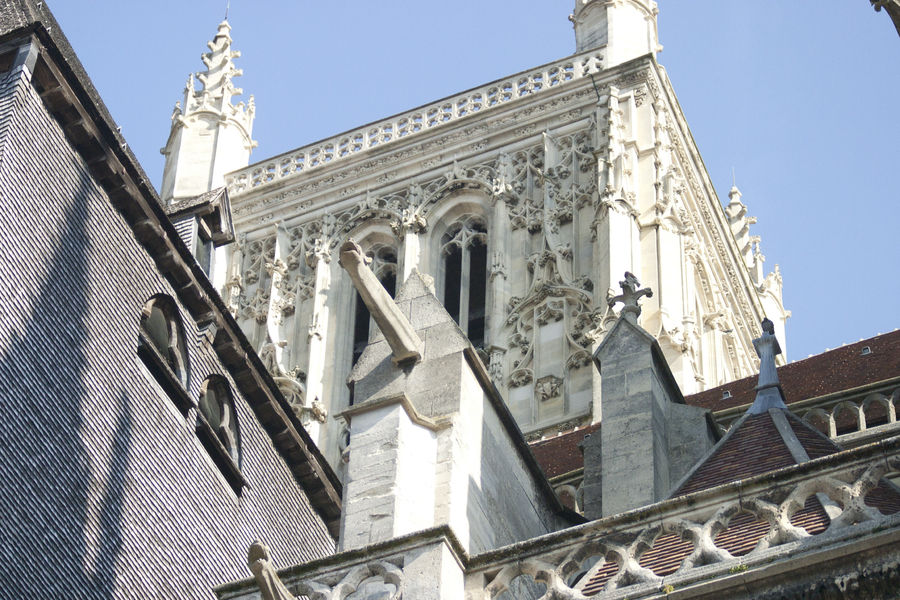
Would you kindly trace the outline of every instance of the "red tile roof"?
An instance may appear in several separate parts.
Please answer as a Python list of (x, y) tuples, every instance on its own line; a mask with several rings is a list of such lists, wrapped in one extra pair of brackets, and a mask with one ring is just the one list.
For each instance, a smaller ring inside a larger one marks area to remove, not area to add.
[[(721, 440), (713, 452), (671, 497), (677, 497), (797, 464), (797, 462), (775, 424), (771, 415), (766, 413), (747, 416), (737, 423), (729, 435)], [(640, 555), (639, 564), (661, 577), (674, 573), (693, 549), (693, 544), (676, 534), (666, 533), (657, 538), (652, 547)], [(751, 551), (769, 530), (768, 524), (749, 513), (741, 512), (733, 517), (726, 528), (716, 536), (716, 544), (736, 557)], [(793, 432), (810, 457), (816, 458), (840, 451), (838, 446), (791, 414), (785, 413)], [(824, 532), (831, 521), (816, 496), (810, 496), (803, 507), (792, 516), (791, 523), (814, 535)], [(582, 591), (586, 596), (600, 592), (618, 569), (618, 565), (610, 561), (597, 571)], [(873, 504), (890, 507), (900, 503), (900, 494), (891, 494), (883, 482), (870, 496)]]
[[(778, 368), (778, 374), (786, 400), (791, 403), (845, 390), (900, 376), (900, 330), (898, 330), (819, 354), (806, 359), (793, 362)], [(738, 380), (685, 397), (686, 403), (716, 411), (752, 403), (754, 399), (757, 376), (753, 376)], [(862, 355), (863, 348), (868, 346), (872, 352)], [(722, 398), (726, 390), (731, 394), (731, 398)]]
[(759, 415), (750, 415), (726, 438), (720, 444), (714, 452), (672, 496), (675, 497), (734, 481), (743, 479), (796, 464), (790, 451), (782, 439), (771, 417), (767, 412)]
[[(740, 512), (731, 519), (727, 527), (715, 537), (715, 545), (726, 550), (734, 556), (741, 556), (749, 553), (768, 532), (771, 527), (768, 523), (747, 512)], [(692, 542), (681, 539), (677, 534), (665, 533), (658, 537), (651, 548), (647, 550), (640, 556), (639, 564), (661, 577), (674, 573), (680, 566), (682, 562), (693, 550)], [(804, 528), (810, 535), (816, 535), (826, 530), (830, 522), (828, 517), (815, 495), (807, 499), (805, 506), (794, 514), (790, 520), (793, 525)], [(581, 592), (587, 597), (599, 593), (618, 570), (618, 564), (611, 559), (593, 575)]]
[[(869, 384), (900, 376), (900, 330), (898, 330), (820, 354), (779, 368), (778, 372), (788, 405), (794, 402)], [(578, 446), (585, 434), (599, 429), (599, 423), (590, 427), (563, 434), (557, 437), (532, 443), (531, 448), (549, 478), (583, 468), (583, 456)], [(686, 403), (716, 411), (752, 403), (754, 398), (757, 379), (756, 375), (685, 397)], [(862, 349), (867, 346), (871, 349), (871, 354), (861, 355)], [(721, 399), (725, 389), (733, 396), (728, 399)]]
[(538, 462), (543, 469), (547, 477), (550, 478), (583, 468), (583, 454), (578, 445), (587, 434), (592, 434), (599, 431), (600, 423), (588, 427), (580, 428), (555, 437), (531, 443), (531, 448)]
[[(778, 370), (785, 395), (790, 401), (799, 401), (880, 381), (900, 375), (900, 332), (893, 332), (782, 367)], [(677, 497), (798, 464), (775, 424), (771, 415), (767, 412), (743, 417), (672, 496)], [(736, 557), (749, 553), (769, 530), (769, 525), (746, 511), (734, 516), (727, 527), (716, 536), (716, 544)], [(673, 533), (664, 533), (640, 556), (639, 563), (659, 576), (674, 573), (693, 549), (692, 543)], [(756, 375), (686, 398), (687, 403), (714, 410), (719, 410), (751, 403), (755, 395)], [(581, 454), (576, 447), (586, 431), (579, 431), (542, 442), (540, 452), (535, 451), (540, 463), (553, 472), (567, 472), (580, 466)], [(786, 411), (786, 417), (794, 436), (812, 460), (841, 451), (834, 441)], [(792, 515), (791, 522), (812, 535), (825, 531), (831, 521), (816, 496), (809, 496), (804, 507)], [(900, 495), (895, 486), (882, 480), (866, 497), (866, 503), (886, 514), (900, 513)], [(582, 592), (588, 596), (599, 593), (620, 568), (610, 557), (609, 561), (593, 574)], [(726, 389), (732, 393), (732, 398), (723, 401), (722, 392)], [(871, 353), (861, 354), (864, 346), (870, 347)]]

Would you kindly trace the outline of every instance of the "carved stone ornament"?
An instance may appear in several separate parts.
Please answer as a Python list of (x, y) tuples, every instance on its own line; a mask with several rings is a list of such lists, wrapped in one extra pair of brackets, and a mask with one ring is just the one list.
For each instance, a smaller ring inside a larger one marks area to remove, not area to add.
[(619, 302), (623, 302), (623, 307), (621, 313), (623, 317), (633, 323), (636, 323), (641, 311), (638, 301), (642, 296), (652, 297), (653, 294), (650, 288), (639, 289), (640, 283), (634, 275), (629, 272), (625, 272), (625, 279), (619, 283), (623, 291), (622, 294), (612, 297), (608, 301), (610, 308)]
[(537, 380), (535, 384), (535, 391), (537, 396), (540, 401), (545, 401), (560, 397), (562, 389), (563, 380), (557, 376), (551, 375), (547, 375)]
[(286, 588), (272, 565), (270, 552), (267, 546), (257, 541), (252, 544), (248, 551), (248, 566), (253, 574), (261, 593), (263, 600), (295, 600), (295, 596)]

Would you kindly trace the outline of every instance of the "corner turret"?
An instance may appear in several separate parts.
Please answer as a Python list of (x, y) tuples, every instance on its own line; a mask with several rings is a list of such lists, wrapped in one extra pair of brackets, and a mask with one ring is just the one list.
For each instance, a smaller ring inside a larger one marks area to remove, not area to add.
[[(240, 57), (240, 52), (231, 49), (230, 24), (222, 20), (212, 41), (208, 42), (209, 51), (200, 57), (207, 70), (196, 75), (190, 74), (185, 88), (183, 102), (176, 103), (172, 118), (172, 126), (166, 146), (160, 152), (166, 156), (161, 193), (161, 197), (166, 207), (224, 186), (224, 174), (249, 164), (250, 151), (257, 145), (251, 137), (255, 108), (252, 95), (246, 107), (243, 102), (233, 105), (231, 97), (242, 94), (242, 90), (234, 86), (233, 78), (242, 75), (242, 71), (234, 66), (233, 59)], [(196, 89), (197, 79), (201, 89)]]
[(610, 67), (647, 54), (655, 54), (662, 49), (658, 41), (657, 18), (658, 10), (656, 2), (652, 0), (576, 0), (573, 13), (569, 18), (575, 28), (576, 52), (581, 52), (595, 48), (605, 48), (605, 67)]

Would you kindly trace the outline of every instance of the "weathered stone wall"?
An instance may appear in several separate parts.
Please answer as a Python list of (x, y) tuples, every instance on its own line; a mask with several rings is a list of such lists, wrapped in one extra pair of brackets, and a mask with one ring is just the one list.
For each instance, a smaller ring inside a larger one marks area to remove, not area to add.
[[(210, 598), (212, 586), (246, 576), (246, 548), (257, 537), (276, 547), (275, 564), (285, 566), (330, 554), (335, 546), (326, 529), (242, 398), (234, 394), (242, 447), (241, 471), (249, 485), (237, 496), (223, 478), (194, 433), (194, 410), (185, 418), (158, 385), (136, 353), (141, 309), (153, 294), (176, 295), (105, 196), (25, 78), (17, 76), (3, 82), (0, 91), (0, 288), (0, 441), (0, 494), (4, 499), (3, 542), (0, 546), (0, 596), (12, 598)], [(188, 394), (196, 401), (202, 381), (213, 372), (229, 376), (187, 312), (180, 309), (190, 360)]]

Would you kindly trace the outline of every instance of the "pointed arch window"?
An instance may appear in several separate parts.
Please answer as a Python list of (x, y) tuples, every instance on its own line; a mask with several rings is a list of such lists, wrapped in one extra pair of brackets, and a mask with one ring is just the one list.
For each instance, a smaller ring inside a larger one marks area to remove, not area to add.
[(202, 424), (208, 426), (230, 458), (239, 465), (239, 433), (236, 412), (228, 383), (222, 376), (211, 376), (204, 383), (200, 393), (198, 427)]
[(246, 482), (240, 471), (240, 436), (236, 410), (228, 381), (220, 375), (213, 375), (205, 380), (201, 388), (196, 425), (196, 434), (211, 458), (233, 490), (238, 494)]
[[(370, 267), (392, 298), (396, 292), (397, 276), (397, 253), (394, 248), (386, 246), (379, 246), (371, 249), (366, 255), (371, 259)], [(369, 341), (374, 327), (369, 310), (357, 291), (355, 297), (352, 364), (355, 365)]]
[(479, 218), (474, 216), (452, 225), (443, 236), (441, 242), (441, 253), (443, 261), (443, 296), (444, 306), (466, 334), (475, 347), (483, 347), (485, 342), (486, 320), (487, 258), (487, 232), (485, 223)]
[(152, 298), (146, 303), (142, 311), (138, 345), (138, 353), (157, 381), (184, 414), (193, 406), (187, 392), (189, 367), (187, 350), (183, 328), (175, 302), (170, 296), (159, 295)]

